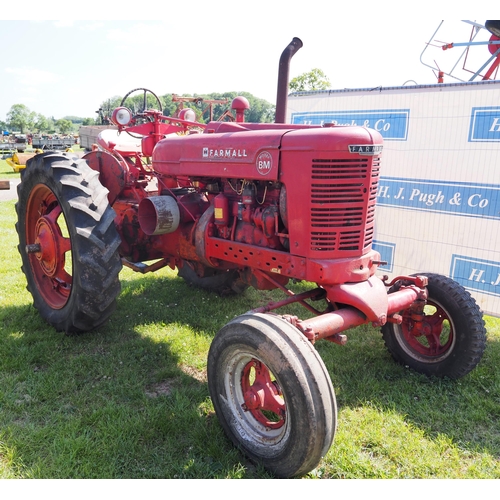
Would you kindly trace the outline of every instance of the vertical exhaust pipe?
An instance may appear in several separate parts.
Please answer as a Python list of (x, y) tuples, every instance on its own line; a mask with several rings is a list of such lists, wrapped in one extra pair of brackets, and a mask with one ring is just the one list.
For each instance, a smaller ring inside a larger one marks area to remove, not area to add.
[(276, 104), (275, 119), (275, 123), (285, 123), (286, 119), (287, 98), (288, 96), (289, 72), (290, 60), (294, 55), (303, 45), (302, 41), (299, 38), (295, 37), (285, 49), (280, 57), (279, 66), (278, 82)]

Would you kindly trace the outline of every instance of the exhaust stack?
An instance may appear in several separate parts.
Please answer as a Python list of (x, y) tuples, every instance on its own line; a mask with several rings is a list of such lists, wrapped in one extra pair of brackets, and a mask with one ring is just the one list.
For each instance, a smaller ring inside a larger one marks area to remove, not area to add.
[(299, 38), (295, 37), (293, 39), (283, 52), (280, 58), (279, 66), (278, 81), (275, 117), (275, 123), (285, 123), (286, 117), (287, 99), (288, 95), (289, 71), (290, 61), (293, 56), (303, 45), (302, 41)]

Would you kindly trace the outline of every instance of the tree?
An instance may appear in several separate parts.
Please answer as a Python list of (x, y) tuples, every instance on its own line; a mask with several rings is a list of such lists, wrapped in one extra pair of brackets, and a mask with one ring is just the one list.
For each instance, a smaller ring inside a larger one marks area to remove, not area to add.
[(18, 130), (22, 133), (33, 128), (36, 113), (29, 110), (29, 108), (23, 104), (16, 104), (12, 106), (7, 114), (7, 120), (11, 129), (14, 130)]
[(40, 114), (36, 114), (33, 126), (34, 130), (38, 131), (38, 133), (46, 132), (51, 129), (51, 124), (47, 118), (44, 115)]
[(119, 106), (122, 99), (123, 98), (119, 96), (115, 96), (102, 102), (96, 112), (98, 114), (98, 118), (94, 121), (96, 125), (108, 125), (110, 122), (110, 118), (114, 109)]
[(250, 108), (247, 112), (245, 117), (246, 121), (256, 123), (270, 123), (274, 121), (275, 113), (275, 105), (270, 103), (264, 99), (258, 98), (249, 93), (245, 92), (242, 92), (238, 95), (241, 95), (247, 98), (250, 104)]
[[(175, 116), (178, 108), (181, 104), (185, 108), (191, 108), (196, 113), (197, 119), (200, 123), (205, 123), (210, 120), (208, 104), (205, 100), (227, 100), (226, 104), (213, 104), (212, 108), (214, 121), (218, 119), (228, 110), (230, 111), (231, 102), (237, 96), (244, 96), (249, 102), (250, 108), (245, 114), (245, 120), (249, 122), (260, 123), (268, 123), (274, 121), (275, 106), (267, 101), (256, 97), (250, 93), (246, 92), (238, 92), (232, 91), (231, 92), (204, 94), (194, 94), (179, 96), (182, 97), (199, 98), (199, 102), (193, 101), (181, 102), (173, 100), (173, 94), (167, 94), (158, 96), (162, 104), (162, 113), (167, 116)], [(98, 112), (100, 117), (97, 122), (105, 123), (106, 117), (110, 117), (114, 108), (119, 106), (122, 98), (116, 96), (102, 102)], [(144, 106), (143, 99), (143, 93), (138, 91), (136, 95), (129, 97), (124, 104), (127, 107), (134, 113), (142, 110)], [(156, 108), (159, 106), (149, 93), (147, 97), (148, 101), (146, 105)]]
[[(173, 101), (173, 94), (164, 94), (166, 95), (159, 96), (162, 101), (164, 104), (163, 110), (162, 111), (164, 115), (169, 116), (175, 116), (175, 114), (177, 110), (177, 105), (178, 103)], [(185, 106), (186, 107), (191, 107), (188, 102)]]
[[(226, 111), (230, 110), (232, 100), (237, 96), (244, 96), (249, 102), (250, 108), (245, 114), (245, 120), (248, 122), (261, 123), (273, 121), (275, 109), (273, 105), (265, 100), (258, 98), (247, 92), (239, 92), (234, 91), (230, 92), (205, 94), (204, 95), (196, 94), (188, 96), (185, 95), (180, 97), (189, 97), (200, 98), (200, 102), (187, 102), (183, 103), (183, 107), (193, 109), (196, 113), (198, 122), (205, 123), (210, 120), (210, 105), (208, 101), (217, 101), (226, 100), (226, 103), (212, 103), (213, 120), (218, 120)], [(166, 95), (161, 97), (166, 104), (166, 108), (163, 113), (171, 116), (175, 116), (179, 102), (173, 102), (171, 96)]]
[(60, 119), (55, 122), (55, 126), (59, 129), (60, 133), (64, 135), (68, 134), (72, 131), (73, 125), (73, 124), (70, 120), (64, 119)]
[(81, 117), (70, 115), (66, 116), (64, 116), (63, 119), (71, 121), (72, 123), (77, 125), (81, 124), (83, 119)]
[(323, 71), (317, 68), (315, 68), (308, 72), (304, 73), (290, 80), (289, 85), (289, 90), (297, 92), (303, 91), (320, 90), (325, 90), (331, 87), (331, 84), (328, 78)]

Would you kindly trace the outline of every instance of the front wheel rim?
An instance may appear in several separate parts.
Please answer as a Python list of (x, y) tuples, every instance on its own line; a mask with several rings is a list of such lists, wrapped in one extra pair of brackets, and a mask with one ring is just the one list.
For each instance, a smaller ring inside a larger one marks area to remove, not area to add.
[(402, 338), (402, 347), (408, 352), (426, 362), (436, 362), (441, 361), (447, 357), (453, 350), (456, 338), (454, 326), (450, 316), (443, 307), (436, 302), (428, 300), (424, 310), (424, 317), (416, 319), (410, 310), (406, 311), (403, 315), (403, 320), (399, 330)]
[(279, 384), (267, 366), (259, 359), (248, 354), (239, 353), (233, 356), (224, 376), (224, 382), (227, 398), (227, 402), (232, 414), (235, 418), (234, 425), (239, 428), (239, 434), (248, 437), (251, 441), (263, 445), (276, 444), (287, 436), (289, 432), (289, 427), (287, 417), (285, 399)]

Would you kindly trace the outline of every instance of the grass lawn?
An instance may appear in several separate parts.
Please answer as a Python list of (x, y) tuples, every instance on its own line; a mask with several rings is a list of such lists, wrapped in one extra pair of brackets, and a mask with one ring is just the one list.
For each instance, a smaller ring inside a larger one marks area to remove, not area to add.
[[(190, 288), (171, 269), (141, 276), (126, 268), (121, 272), (122, 292), (110, 321), (96, 331), (76, 336), (62, 335), (42, 321), (31, 303), (17, 250), (15, 200), (0, 203), (0, 478), (270, 478), (266, 471), (249, 463), (227, 440), (213, 411), (206, 380), (206, 359), (209, 345), (216, 332), (230, 319), (277, 297), (275, 293), (249, 290), (240, 297), (222, 297)], [(329, 452), (308, 478), (500, 478), (500, 320), (487, 316), (488, 344), (483, 360), (475, 370), (459, 381), (429, 379), (393, 363), (385, 348), (379, 331), (365, 326), (347, 332), (349, 342), (343, 347), (320, 340), (316, 345), (331, 375), (339, 408), (337, 435)], [(0, 161), (0, 179), (13, 178), (19, 174), (11, 174)]]

